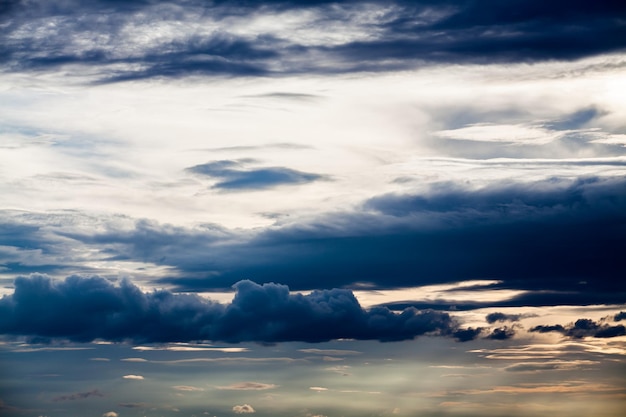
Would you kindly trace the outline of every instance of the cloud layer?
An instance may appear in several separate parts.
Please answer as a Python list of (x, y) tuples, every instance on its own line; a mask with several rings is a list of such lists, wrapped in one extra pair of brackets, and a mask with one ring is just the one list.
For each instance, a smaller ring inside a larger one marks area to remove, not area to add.
[[(349, 339), (390, 341), (411, 339), (424, 334), (448, 334), (456, 324), (447, 313), (424, 311), (408, 308), (398, 315), (383, 307), (364, 310), (350, 291), (339, 289), (316, 291), (308, 295), (290, 294), (288, 287), (276, 284), (259, 285), (249, 281), (240, 281), (235, 287), (237, 292), (231, 304), (226, 305), (206, 300), (194, 295), (176, 294), (164, 290), (144, 293), (127, 280), (116, 286), (100, 277), (83, 278), (72, 276), (59, 283), (41, 274), (28, 277), (20, 277), (15, 282), (15, 292), (0, 299), (0, 333), (48, 338), (63, 338), (82, 342), (100, 339), (116, 341), (131, 340), (138, 342), (165, 342), (210, 340), (236, 343), (246, 341), (269, 342), (295, 341), (318, 342), (336, 339)], [(135, 375), (125, 375), (125, 379), (142, 379)]]
[[(623, 50), (626, 45), (626, 30), (623, 24), (625, 9), (620, 2), (604, 0), (591, 3), (584, 1), (515, 1), (506, 5), (487, 1), (454, 0), (410, 2), (406, 1), (334, 2), (329, 1), (201, 2), (138, 1), (120, 2), (102, 0), (88, 3), (73, 1), (51, 4), (44, 1), (4, 1), (3, 19), (7, 36), (1, 50), (5, 71), (48, 71), (87, 68), (103, 81), (118, 81), (156, 77), (177, 77), (193, 75), (229, 76), (267, 76), (285, 74), (354, 72), (406, 69), (430, 63), (452, 63), (529, 62), (558, 59), (569, 60), (597, 54)], [(249, 16), (258, 20), (250, 25)]]

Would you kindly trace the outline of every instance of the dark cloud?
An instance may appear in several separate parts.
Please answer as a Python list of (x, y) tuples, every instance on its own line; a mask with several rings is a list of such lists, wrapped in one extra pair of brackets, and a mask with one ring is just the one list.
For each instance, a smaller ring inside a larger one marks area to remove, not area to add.
[(626, 319), (626, 312), (625, 312), (621, 311), (623, 312), (618, 313), (614, 316), (614, 320), (616, 321), (620, 321), (624, 319)]
[(492, 324), (496, 322), (515, 321), (519, 321), (522, 316), (521, 314), (507, 314), (499, 312), (495, 312), (487, 315), (485, 319), (488, 323)]
[(283, 185), (303, 184), (326, 178), (321, 175), (303, 172), (282, 167), (250, 168), (246, 168), (245, 163), (254, 161), (246, 160), (240, 160), (236, 161), (228, 160), (221, 160), (198, 165), (188, 168), (187, 171), (212, 178), (217, 178), (221, 180), (212, 187), (224, 190), (244, 190), (265, 189)]
[(230, 247), (228, 255), (237, 260), (237, 265), (219, 268), (222, 273), (203, 279), (168, 278), (163, 281), (185, 290), (228, 287), (242, 277), (251, 277), (260, 282), (278, 280), (298, 289), (348, 286), (366, 282), (375, 288), (392, 288), (448, 282), (478, 277), (502, 281), (498, 284), (479, 290), (504, 289), (522, 289), (528, 292), (492, 305), (501, 306), (526, 305), (555, 305), (568, 301), (585, 304), (623, 301), (626, 290), (621, 275), (621, 247), (626, 246), (626, 183), (621, 179), (590, 178), (569, 180), (555, 179), (524, 184), (504, 183), (473, 190), (449, 184), (439, 184), (421, 195), (386, 195), (369, 200), (363, 207), (371, 212), (337, 214), (321, 217), (316, 222), (267, 229), (243, 244)]
[(498, 340), (506, 340), (512, 338), (515, 334), (515, 329), (514, 329), (510, 327), (504, 326), (502, 327), (493, 329), (491, 333), (486, 337), (487, 339)]
[[(403, 309), (409, 305), (440, 310), (522, 306), (580, 305), (622, 303), (626, 297), (626, 284), (622, 278), (622, 248), (626, 246), (626, 181), (621, 178), (591, 178), (572, 179), (555, 178), (529, 183), (497, 183), (473, 190), (446, 183), (436, 184), (422, 194), (390, 194), (370, 199), (359, 210), (322, 214), (308, 222), (289, 223), (288, 217), (267, 228), (250, 231), (231, 231), (215, 226), (179, 227), (142, 220), (119, 227), (114, 222), (104, 227), (73, 229), (53, 217), (40, 216), (22, 227), (18, 223), (24, 219), (8, 217), (1, 245), (33, 250), (41, 248), (51, 253), (57, 261), (56, 270), (89, 271), (82, 258), (70, 258), (74, 248), (89, 250), (102, 261), (132, 260), (170, 267), (170, 275), (158, 278), (156, 282), (173, 286), (179, 291), (204, 291), (228, 289), (241, 279), (252, 279), (258, 283), (282, 282), (294, 290), (351, 287), (367, 284), (370, 288), (392, 288), (454, 282), (478, 278), (497, 280), (495, 284), (467, 289), (475, 292), (503, 289), (524, 290), (521, 294), (502, 301), (449, 303), (444, 301), (409, 300), (393, 307)], [(17, 276), (22, 268), (37, 269), (28, 258), (10, 254), (5, 267)], [(196, 168), (210, 173), (233, 169), (227, 164)]]
[(104, 397), (104, 394), (97, 389), (85, 392), (81, 392), (65, 395), (59, 396), (54, 398), (53, 401), (57, 402), (60, 401), (70, 401), (89, 398), (90, 397)]
[(42, 275), (16, 278), (15, 292), (0, 299), (0, 333), (50, 338), (60, 338), (83, 342), (98, 339), (117, 341), (128, 340), (139, 342), (165, 342), (210, 340), (234, 343), (246, 341), (267, 342), (297, 341), (314, 342), (343, 339), (393, 341), (411, 339), (424, 334), (449, 335), (456, 325), (449, 314), (408, 308), (398, 315), (381, 306), (364, 311), (350, 290), (340, 289), (315, 291), (308, 295), (290, 294), (288, 286), (274, 284), (259, 285), (249, 281), (242, 281), (236, 284), (236, 294), (231, 304), (226, 305), (210, 301), (194, 295), (173, 293), (163, 290), (145, 293), (128, 281), (122, 281), (119, 287), (100, 277), (83, 278), (72, 275), (63, 281), (56, 281)]
[[(626, 46), (626, 28), (623, 23), (626, 7), (620, 1), (602, 0), (593, 2), (560, 0), (549, 2), (536, 0), (495, 3), (487, 0), (407, 1), (384, 2), (380, 1), (360, 2), (307, 1), (211, 2), (132, 1), (50, 2), (41, 0), (1, 2), (0, 17), (6, 24), (2, 29), (10, 35), (0, 48), (0, 58), (5, 71), (48, 71), (78, 65), (101, 69), (100, 80), (106, 82), (155, 77), (177, 77), (191, 75), (232, 76), (265, 76), (282, 74), (329, 73), (356, 71), (382, 71), (413, 68), (419, 65), (445, 63), (534, 62), (544, 60), (568, 60), (623, 50)], [(366, 6), (380, 13), (371, 13), (367, 38), (334, 45), (300, 44), (287, 34), (272, 30), (247, 36), (228, 32), (227, 18), (286, 12), (309, 12), (310, 24), (323, 29), (339, 25), (349, 28), (361, 25), (358, 10)], [(123, 28), (144, 26), (147, 21), (183, 22), (209, 16), (221, 28), (203, 36), (193, 32), (185, 36), (144, 44), (129, 38)], [(54, 29), (45, 37), (40, 36), (41, 24), (47, 17), (56, 19)], [(76, 42), (77, 38), (94, 42)]]
[(551, 332), (558, 332), (565, 336), (577, 339), (587, 337), (608, 338), (626, 335), (626, 327), (622, 325), (611, 326), (605, 323), (599, 323), (589, 319), (579, 319), (574, 323), (566, 326), (558, 325), (543, 326), (543, 325), (536, 326), (530, 329), (531, 332), (538, 332), (542, 333)]
[(476, 328), (469, 327), (465, 329), (459, 329), (453, 332), (452, 336), (460, 342), (464, 342), (473, 340), (477, 337), (482, 333), (484, 329), (480, 327)]

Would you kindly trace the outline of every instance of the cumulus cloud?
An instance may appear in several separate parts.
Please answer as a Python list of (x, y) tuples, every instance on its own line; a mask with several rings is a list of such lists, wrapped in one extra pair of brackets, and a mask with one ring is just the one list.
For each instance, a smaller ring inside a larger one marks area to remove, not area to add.
[(241, 414), (255, 413), (256, 412), (252, 406), (247, 404), (243, 404), (245, 405), (235, 405), (232, 409), (234, 413)]
[(114, 412), (115, 411), (111, 411), (102, 414), (102, 417), (118, 417), (118, 413)]
[(577, 339), (586, 337), (605, 338), (609, 338), (626, 335), (626, 327), (623, 325), (612, 326), (605, 323), (599, 323), (589, 319), (578, 319), (575, 323), (571, 323), (565, 326), (559, 324), (555, 325), (539, 325), (530, 329), (531, 332), (545, 333), (550, 332), (558, 332), (565, 336)]
[(497, 340), (506, 340), (512, 338), (515, 334), (515, 330), (512, 328), (505, 326), (502, 327), (493, 329), (489, 335), (487, 337), (488, 339)]
[(144, 377), (140, 375), (136, 375), (130, 374), (131, 375), (127, 375), (123, 376), (124, 379), (137, 380), (143, 380), (144, 378)]
[(486, 316), (486, 321), (490, 324), (492, 324), (496, 322), (515, 321), (519, 321), (522, 316), (521, 314), (506, 314), (499, 312), (493, 312), (495, 313), (491, 313)]
[(459, 329), (453, 332), (452, 336), (458, 340), (458, 341), (463, 342), (474, 340), (477, 337), (482, 333), (484, 329), (480, 327), (476, 328), (469, 327), (464, 329)]
[[(362, 308), (352, 292), (344, 289), (318, 290), (306, 295), (298, 293), (292, 294), (287, 286), (272, 283), (260, 285), (250, 281), (241, 281), (235, 285), (236, 293), (231, 304), (222, 304), (190, 294), (178, 294), (163, 290), (145, 293), (126, 279), (116, 286), (104, 278), (71, 276), (60, 282), (43, 275), (16, 278), (14, 293), (0, 299), (0, 333), (67, 338), (78, 341), (90, 341), (96, 339), (116, 341), (127, 340), (158, 342), (213, 340), (229, 342), (253, 341), (266, 342), (295, 341), (318, 342), (336, 339), (352, 339), (390, 341), (411, 339), (424, 334), (449, 334), (457, 325), (449, 314), (435, 311), (420, 311), (410, 307), (397, 314), (384, 307), (377, 307), (367, 310)], [(141, 377), (128, 375), (127, 380)]]

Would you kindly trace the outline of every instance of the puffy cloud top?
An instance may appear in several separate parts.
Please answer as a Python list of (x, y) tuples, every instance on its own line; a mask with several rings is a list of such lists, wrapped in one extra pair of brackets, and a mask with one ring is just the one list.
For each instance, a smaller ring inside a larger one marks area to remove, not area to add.
[(103, 278), (71, 276), (62, 281), (56, 281), (46, 276), (36, 274), (29, 277), (21, 277), (15, 280), (15, 292), (0, 299), (0, 333), (89, 341), (96, 339), (159, 342), (214, 340), (229, 342), (255, 341), (266, 342), (293, 341), (319, 342), (335, 339), (372, 339), (384, 341), (404, 340), (428, 333), (447, 334), (455, 327), (455, 323), (447, 313), (420, 310), (410, 307), (397, 314), (381, 306), (364, 311), (351, 291), (342, 289), (315, 291), (308, 295), (291, 294), (287, 286), (272, 283), (260, 285), (250, 281), (241, 281), (235, 285), (236, 294), (231, 304), (222, 304), (188, 294), (178, 294), (163, 290), (145, 293), (126, 279), (117, 286)]

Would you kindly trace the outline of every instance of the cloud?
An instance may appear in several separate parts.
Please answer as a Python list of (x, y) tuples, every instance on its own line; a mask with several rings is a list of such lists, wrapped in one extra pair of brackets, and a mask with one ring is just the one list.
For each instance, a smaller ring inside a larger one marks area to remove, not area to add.
[(118, 413), (114, 412), (115, 411), (111, 411), (102, 414), (102, 417), (118, 417)]
[(249, 168), (245, 168), (245, 163), (253, 162), (248, 160), (230, 161), (232, 160), (221, 160), (194, 166), (186, 169), (187, 171), (212, 178), (217, 178), (222, 180), (213, 185), (213, 188), (232, 191), (237, 190), (244, 190), (265, 189), (283, 185), (303, 184), (325, 178), (322, 175), (307, 173), (281, 167)]
[(515, 334), (515, 330), (512, 328), (505, 326), (504, 327), (496, 328), (492, 330), (492, 331), (486, 338), (494, 340), (506, 340), (512, 338)]
[(505, 371), (510, 372), (531, 372), (533, 373), (545, 371), (564, 370), (585, 369), (592, 365), (597, 365), (598, 361), (582, 360), (569, 360), (567, 361), (551, 360), (550, 361), (540, 362), (526, 362), (513, 364), (504, 368)]
[[(236, 293), (231, 304), (222, 304), (190, 294), (177, 294), (164, 290), (143, 293), (128, 280), (123, 280), (118, 287), (103, 278), (71, 276), (60, 282), (42, 275), (15, 279), (15, 292), (0, 299), (0, 333), (65, 338), (77, 341), (108, 340), (113, 341), (132, 340), (142, 342), (165, 342), (211, 340), (230, 342), (254, 341), (263, 342), (297, 341), (318, 342), (336, 339), (350, 339), (391, 341), (411, 339), (424, 334), (449, 334), (456, 326), (455, 322), (447, 313), (409, 308), (397, 314), (381, 306), (364, 311), (351, 291), (342, 289), (318, 290), (306, 295), (298, 293), (292, 295), (287, 286), (272, 283), (261, 285), (248, 281), (240, 281), (235, 285)], [(136, 375), (125, 375), (125, 379), (144, 379)]]
[(495, 313), (491, 313), (486, 316), (486, 321), (490, 324), (492, 324), (496, 322), (515, 321), (519, 321), (522, 316), (521, 314), (506, 314), (499, 312), (493, 312)]
[[(442, 63), (496, 63), (568, 60), (624, 50), (626, 45), (623, 26), (617, 16), (624, 15), (620, 3), (609, 1), (572, 3), (561, 0), (546, 3), (539, 0), (517, 1), (506, 6), (487, 1), (451, 0), (436, 2), (382, 1), (337, 3), (325, 1), (290, 2), (283, 1), (243, 2), (205, 2), (194, 0), (180, 4), (173, 2), (112, 2), (103, 0), (91, 2), (68, 1), (51, 6), (43, 0), (15, 2), (13, 7), (6, 6), (2, 15), (9, 23), (5, 28), (9, 41), (2, 44), (3, 71), (66, 71), (72, 75), (94, 73), (101, 83), (141, 79), (198, 75), (211, 76), (268, 76), (402, 70)], [(149, 32), (152, 22), (157, 22), (159, 36), (132, 36)], [(275, 24), (255, 25), (250, 17)]]
[(234, 413), (241, 414), (255, 413), (256, 412), (252, 406), (247, 404), (243, 404), (245, 405), (235, 405), (232, 409)]
[(614, 316), (614, 320), (617, 321), (622, 321), (620, 320), (626, 319), (626, 312), (622, 311), (621, 311)]
[(609, 338), (626, 335), (626, 326), (620, 325), (612, 326), (606, 323), (602, 324), (589, 319), (578, 319), (575, 323), (564, 326), (559, 324), (546, 326), (542, 325), (535, 326), (528, 331), (533, 332), (545, 333), (550, 332), (558, 332), (565, 336), (577, 339), (586, 337), (605, 338)]
[(85, 392), (80, 392), (72, 394), (64, 395), (55, 398), (52, 400), (56, 402), (61, 401), (71, 401), (93, 397), (103, 397), (104, 395), (97, 389)]
[(469, 327), (465, 329), (459, 329), (453, 332), (452, 336), (461, 342), (464, 342), (473, 340), (477, 337), (482, 333), (484, 329), (480, 327), (476, 328)]
[(309, 387), (309, 389), (317, 392), (321, 392), (328, 391), (328, 388), (315, 386), (311, 386), (313, 387)]
[[(362, 282), (373, 288), (410, 287), (470, 279), (477, 276), (500, 281), (490, 286), (473, 289), (477, 292), (498, 289), (524, 290), (517, 295), (502, 301), (453, 303), (459, 309), (521, 306), (580, 305), (622, 303), (626, 294), (626, 285), (621, 278), (621, 252), (617, 249), (626, 245), (626, 238), (617, 226), (626, 222), (626, 200), (623, 190), (626, 184), (623, 178), (584, 177), (576, 179), (554, 177), (546, 180), (524, 182), (493, 182), (483, 186), (437, 183), (419, 193), (399, 193), (378, 195), (352, 210), (320, 214), (311, 219), (292, 223), (286, 220), (264, 229), (238, 231), (215, 227), (178, 227), (146, 220), (127, 219), (121, 226), (112, 221), (103, 228), (95, 227), (85, 230), (54, 226), (62, 222), (63, 218), (53, 215), (30, 218), (6, 216), (4, 233), (0, 235), (0, 244), (22, 248), (41, 248), (41, 253), (54, 255), (37, 266), (17, 260), (8, 264), (13, 274), (50, 269), (57, 275), (64, 270), (83, 270), (88, 274), (94, 263), (86, 264), (83, 258), (72, 259), (71, 254), (89, 249), (90, 259), (97, 257), (105, 261), (136, 261), (167, 268), (168, 275), (153, 278), (153, 283), (186, 292), (226, 290), (246, 276), (259, 283), (282, 282), (294, 290), (321, 288), (355, 287)], [(448, 310), (452, 304), (444, 301), (408, 300), (400, 309), (409, 306)]]
[(239, 382), (241, 383), (236, 383), (226, 386), (219, 386), (216, 388), (223, 390), (265, 390), (272, 389), (278, 386), (274, 384), (261, 383), (257, 382)]
[(129, 374), (131, 375), (127, 375), (123, 376), (124, 379), (137, 380), (143, 380), (144, 378), (143, 376), (139, 375), (135, 375)]

